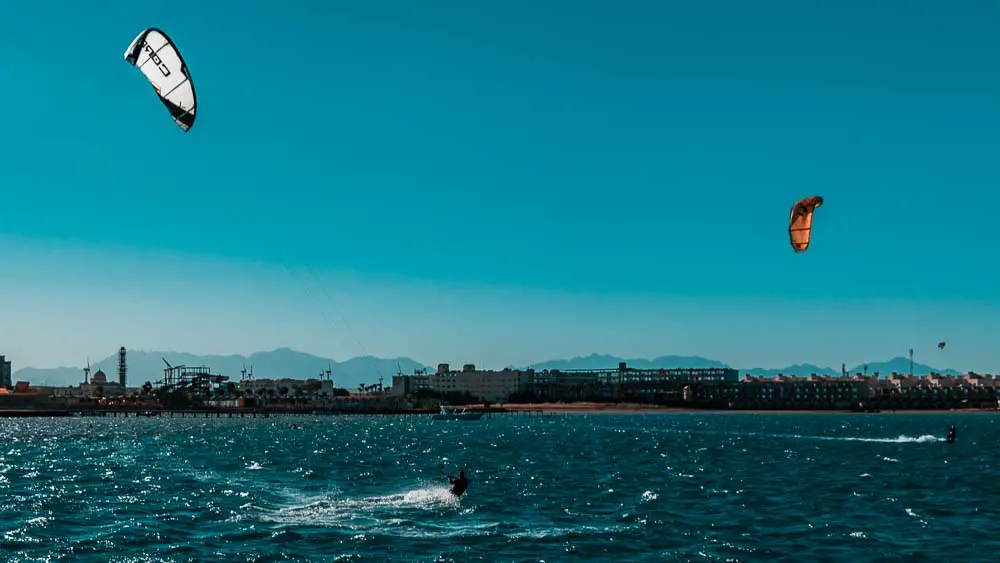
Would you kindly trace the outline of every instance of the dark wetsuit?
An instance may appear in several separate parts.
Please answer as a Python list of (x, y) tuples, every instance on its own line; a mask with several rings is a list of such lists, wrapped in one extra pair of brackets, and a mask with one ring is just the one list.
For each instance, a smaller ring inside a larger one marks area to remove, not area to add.
[(469, 481), (465, 476), (463, 470), (456, 479), (456, 477), (448, 476), (449, 482), (452, 484), (451, 493), (459, 497), (465, 492), (468, 487)]
[(953, 424), (949, 429), (949, 431), (946, 440), (949, 443), (954, 443), (956, 438), (956, 428)]

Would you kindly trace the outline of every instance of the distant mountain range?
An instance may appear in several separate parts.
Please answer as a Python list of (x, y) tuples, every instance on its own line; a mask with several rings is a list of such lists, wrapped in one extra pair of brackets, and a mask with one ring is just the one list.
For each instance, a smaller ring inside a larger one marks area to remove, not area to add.
[[(700, 368), (721, 368), (732, 367), (719, 361), (696, 356), (663, 356), (652, 359), (635, 358), (631, 359), (622, 358), (606, 355), (592, 354), (585, 357), (550, 361), (527, 366), (536, 369), (600, 369), (615, 368), (621, 362), (626, 362), (629, 367), (643, 369)], [(772, 377), (779, 374), (804, 376), (814, 373), (818, 375), (841, 375), (840, 369), (809, 364), (798, 364), (778, 369), (768, 368), (739, 368), (741, 373)], [(868, 362), (867, 373), (872, 375), (876, 372), (885, 375), (893, 372), (902, 373), (909, 373), (910, 369), (909, 359), (902, 357), (897, 357), (881, 362)], [(914, 361), (913, 369), (916, 374), (938, 373), (950, 375), (959, 375), (958, 370), (937, 368)], [(859, 365), (849, 369), (850, 374), (866, 372), (865, 365)]]
[[(239, 381), (242, 368), (252, 369), (255, 378), (287, 378), (304, 379), (317, 377), (320, 371), (331, 370), (334, 384), (353, 390), (359, 385), (377, 382), (381, 374), (386, 385), (390, 385), (392, 376), (399, 370), (409, 375), (416, 369), (433, 369), (407, 357), (392, 358), (358, 357), (342, 362), (284, 348), (254, 353), (249, 356), (235, 355), (212, 355), (200, 356), (186, 353), (128, 350), (128, 385), (137, 387), (147, 381), (155, 383), (163, 378), (164, 358), (172, 365), (207, 366), (215, 373), (229, 376), (234, 381)], [(633, 358), (629, 359), (606, 355), (593, 354), (583, 357), (549, 361), (526, 366), (537, 370), (570, 369), (615, 369), (623, 360), (630, 367), (643, 369), (668, 368), (720, 368), (731, 367), (719, 361), (695, 356), (663, 356), (652, 359)], [(14, 371), (13, 380), (30, 381), (33, 386), (64, 386), (77, 384), (83, 380), (82, 367), (61, 367), (44, 369), (25, 367)], [(801, 364), (778, 369), (758, 368), (739, 370), (743, 373), (772, 377), (780, 373), (788, 375), (840, 375), (840, 369)], [(882, 362), (869, 362), (868, 374), (909, 373), (909, 360), (901, 356)], [(117, 354), (91, 364), (92, 373), (102, 369), (111, 381), (117, 380)], [(917, 374), (936, 373), (959, 375), (957, 370), (937, 368), (914, 362), (914, 370)], [(864, 372), (864, 365), (851, 368), (849, 373)]]

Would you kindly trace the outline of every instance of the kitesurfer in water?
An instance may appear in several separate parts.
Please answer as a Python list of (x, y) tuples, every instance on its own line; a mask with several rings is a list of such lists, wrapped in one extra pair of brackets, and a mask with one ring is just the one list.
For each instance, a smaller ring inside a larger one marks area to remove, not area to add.
[(946, 440), (947, 443), (954, 443), (956, 438), (956, 426), (952, 424), (949, 428)]
[(451, 492), (459, 498), (467, 489), (469, 482), (464, 473), (464, 470), (460, 470), (458, 477), (454, 477), (450, 475), (447, 476), (450, 484), (452, 485)]

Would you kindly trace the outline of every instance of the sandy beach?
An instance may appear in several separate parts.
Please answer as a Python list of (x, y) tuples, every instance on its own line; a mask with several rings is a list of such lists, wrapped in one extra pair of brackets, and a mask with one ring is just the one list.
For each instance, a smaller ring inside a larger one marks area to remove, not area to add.
[[(828, 413), (846, 413), (851, 411), (845, 410), (785, 410), (781, 411), (761, 410), (741, 410), (671, 407), (666, 406), (632, 403), (598, 403), (594, 402), (548, 403), (505, 403), (496, 407), (509, 412), (538, 412), (591, 414), (600, 413), (661, 413), (665, 414), (674, 413), (798, 413), (805, 414)], [(482, 405), (470, 406), (470, 409), (485, 409)]]
[[(845, 409), (841, 410), (757, 410), (715, 409), (672, 407), (633, 403), (597, 403), (593, 402), (547, 403), (506, 403), (493, 407), (508, 412), (536, 412), (570, 414), (597, 414), (601, 413), (618, 414), (658, 413), (663, 414), (693, 413), (740, 414), (866, 414)], [(994, 409), (915, 410), (884, 410), (878, 413), (866, 413), (869, 414), (980, 414), (1000, 412)], [(487, 410), (481, 405), (469, 405), (470, 410)]]

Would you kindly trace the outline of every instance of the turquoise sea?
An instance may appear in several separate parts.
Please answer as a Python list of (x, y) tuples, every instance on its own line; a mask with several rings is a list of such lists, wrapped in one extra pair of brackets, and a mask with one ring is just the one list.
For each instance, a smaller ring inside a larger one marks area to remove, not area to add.
[[(1000, 414), (673, 414), (576, 414), (549, 418), (497, 417), (474, 422), (433, 421), (428, 417), (274, 417), (265, 419), (95, 418), (2, 420), (6, 442), (0, 449), (0, 561), (575, 561), (994, 561), (1000, 545)], [(449, 472), (465, 467), (473, 482), (462, 500), (451, 498), (440, 464)], [(941, 442), (950, 423), (958, 425), (957, 444)]]

